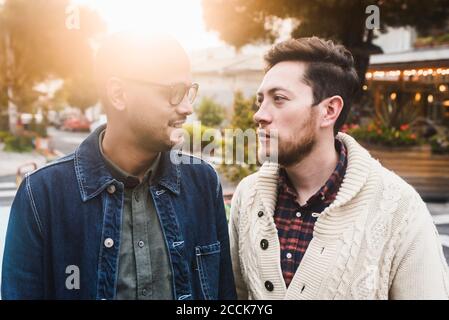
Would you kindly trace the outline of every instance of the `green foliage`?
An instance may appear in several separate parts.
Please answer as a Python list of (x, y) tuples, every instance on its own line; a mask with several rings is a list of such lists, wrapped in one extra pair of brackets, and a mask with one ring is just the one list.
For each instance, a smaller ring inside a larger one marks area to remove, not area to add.
[(224, 119), (224, 108), (212, 99), (208, 97), (204, 97), (198, 106), (195, 110), (198, 118), (203, 125), (210, 127), (219, 127)]
[(231, 122), (232, 127), (236, 129), (236, 128), (240, 128), (244, 131), (250, 128), (256, 128), (257, 124), (254, 122), (253, 117), (257, 110), (257, 107), (255, 103), (255, 96), (250, 99), (245, 99), (243, 95), (239, 90), (234, 95), (234, 99), (233, 116)]
[(4, 141), (5, 145), (4, 150), (8, 152), (29, 152), (33, 150), (33, 136), (21, 135), (16, 136), (12, 135), (8, 135), (10, 136), (5, 137)]
[(413, 102), (402, 104), (397, 103), (397, 100), (390, 100), (386, 101), (383, 101), (379, 109), (375, 112), (375, 116), (381, 127), (385, 127), (394, 129), (399, 130), (402, 125), (407, 124), (412, 124), (418, 117), (420, 110)]
[[(253, 117), (257, 109), (255, 102), (255, 97), (246, 100), (242, 93), (238, 91), (234, 96), (233, 116), (231, 122), (232, 129), (240, 129), (244, 132), (248, 129), (256, 129), (258, 125), (254, 122)], [(219, 169), (231, 182), (237, 182), (257, 170), (257, 165), (244, 163), (245, 164), (234, 164), (230, 165), (222, 164)], [(232, 142), (233, 152), (234, 156), (237, 149), (237, 142), (235, 137), (232, 141), (224, 141), (224, 148), (227, 148)], [(248, 149), (254, 147), (245, 142), (244, 150), (245, 160), (248, 160)]]
[(7, 131), (0, 131), (0, 142), (4, 142), (6, 138), (10, 137), (12, 135)]

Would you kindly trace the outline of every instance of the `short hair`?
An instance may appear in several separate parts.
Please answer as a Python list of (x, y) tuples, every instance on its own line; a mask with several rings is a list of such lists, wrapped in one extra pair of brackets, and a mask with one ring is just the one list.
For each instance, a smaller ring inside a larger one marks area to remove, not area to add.
[(273, 46), (264, 57), (266, 64), (267, 62), (266, 72), (278, 63), (285, 61), (297, 61), (306, 63), (306, 69), (304, 75), (304, 81), (312, 88), (314, 101), (313, 105), (317, 104), (326, 98), (335, 95), (341, 96), (344, 103), (343, 108), (334, 126), (334, 135), (336, 135), (344, 123), (350, 110), (353, 100), (359, 92), (359, 78), (355, 69), (353, 56), (343, 45), (335, 44), (330, 40), (326, 40), (316, 37), (308, 37), (306, 38), (290, 39), (279, 43)]

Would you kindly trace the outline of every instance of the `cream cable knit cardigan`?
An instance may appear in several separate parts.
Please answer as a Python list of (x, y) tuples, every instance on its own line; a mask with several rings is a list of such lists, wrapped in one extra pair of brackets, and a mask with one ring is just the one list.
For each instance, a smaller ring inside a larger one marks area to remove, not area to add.
[[(277, 198), (278, 164), (265, 163), (258, 172), (245, 178), (239, 185), (232, 200), (231, 216), (229, 225), (232, 260), (239, 299), (432, 299), (449, 299), (449, 274), (438, 233), (424, 202), (413, 188), (392, 172), (387, 170), (351, 137), (340, 132), (338, 137), (348, 149), (348, 167), (342, 184), (334, 202), (319, 215), (315, 225), (313, 238), (290, 285), (287, 290), (282, 274), (280, 263), (280, 246), (273, 216)], [(268, 248), (262, 249), (260, 243), (262, 239), (268, 240)], [(266, 281), (272, 282), (273, 291), (266, 289)]]

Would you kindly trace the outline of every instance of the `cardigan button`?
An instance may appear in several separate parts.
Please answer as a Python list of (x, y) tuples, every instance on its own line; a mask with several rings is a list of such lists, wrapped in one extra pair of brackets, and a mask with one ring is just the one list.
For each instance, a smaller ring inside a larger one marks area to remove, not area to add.
[(261, 248), (264, 250), (266, 250), (267, 249), (269, 244), (268, 240), (264, 239), (262, 239), (260, 243)]
[(264, 214), (264, 212), (263, 211), (259, 211), (258, 213), (258, 217), (262, 217)]
[(272, 282), (268, 281), (266, 281), (265, 283), (265, 287), (269, 292), (270, 290), (270, 292), (274, 290), (274, 287)]

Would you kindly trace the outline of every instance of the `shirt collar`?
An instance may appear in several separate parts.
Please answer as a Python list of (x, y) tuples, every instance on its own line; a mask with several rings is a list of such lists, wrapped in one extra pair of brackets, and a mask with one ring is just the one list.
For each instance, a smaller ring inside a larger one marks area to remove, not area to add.
[[(79, 145), (74, 154), (74, 166), (82, 201), (85, 202), (99, 195), (105, 189), (116, 181), (108, 170), (101, 154), (98, 141), (99, 135), (106, 126), (102, 125), (92, 133)], [(157, 170), (154, 177), (154, 184), (164, 187), (176, 195), (180, 194), (180, 189), (181, 172), (180, 165), (171, 161), (171, 155), (173, 151), (162, 152), (160, 158)]]
[[(140, 184), (140, 180), (138, 177), (131, 174), (125, 171), (118, 166), (105, 154), (102, 145), (102, 143), (106, 130), (105, 128), (99, 135), (99, 149), (102, 156), (105, 162), (107, 168), (110, 172), (113, 177), (124, 184), (125, 188), (133, 188)], [(161, 154), (159, 152), (157, 156), (145, 173), (142, 181), (145, 183), (150, 183), (156, 172), (160, 159)]]

